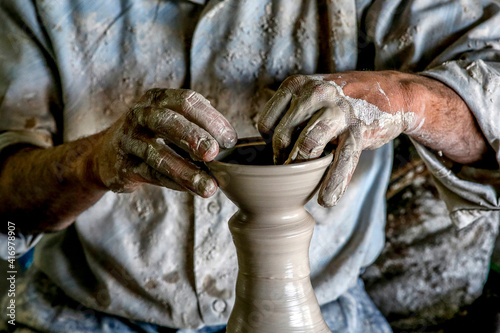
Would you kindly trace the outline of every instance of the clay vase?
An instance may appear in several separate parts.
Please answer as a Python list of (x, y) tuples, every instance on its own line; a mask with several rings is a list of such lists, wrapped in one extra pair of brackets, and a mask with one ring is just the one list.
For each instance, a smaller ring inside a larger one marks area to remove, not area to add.
[(309, 248), (314, 226), (314, 219), (304, 208), (304, 204), (311, 199), (317, 189), (325, 171), (332, 159), (330, 155), (306, 162), (288, 165), (272, 165), (272, 154), (261, 141), (250, 139), (238, 144), (235, 148), (220, 155), (217, 160), (207, 164), (225, 195), (240, 208), (228, 223), (237, 251), (239, 269), (236, 286), (236, 297), (235, 304), (227, 325), (227, 332), (277, 333), (282, 332), (331, 332), (322, 318), (319, 306), (310, 281)]

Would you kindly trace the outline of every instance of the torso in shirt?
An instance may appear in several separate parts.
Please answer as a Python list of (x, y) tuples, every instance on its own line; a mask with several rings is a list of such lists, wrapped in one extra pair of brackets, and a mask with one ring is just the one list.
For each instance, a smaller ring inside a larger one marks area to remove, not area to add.
[[(132, 106), (135, 100), (150, 88), (190, 88), (204, 95), (232, 123), (241, 138), (258, 135), (255, 125), (258, 113), (279, 83), (292, 73), (311, 74), (317, 71), (322, 56), (319, 35), (318, 10), (314, 1), (210, 1), (205, 7), (186, 1), (161, 1), (137, 0), (106, 2), (67, 0), (56, 3), (39, 2), (39, 11), (52, 43), (53, 55), (58, 67), (63, 107), (60, 111), (63, 141), (70, 141), (105, 129)], [(234, 286), (237, 270), (236, 256), (226, 222), (236, 209), (220, 192), (209, 200), (145, 184), (132, 194), (109, 193), (79, 217), (74, 226), (59, 234), (47, 236), (37, 248), (36, 263), (69, 295), (89, 307), (134, 319), (149, 321), (172, 327), (192, 327), (225, 323), (234, 302)], [(318, 223), (311, 246), (311, 269), (318, 300), (323, 304), (334, 299), (357, 278), (360, 267), (374, 259), (381, 247), (384, 220), (383, 199), (369, 196), (385, 188), (391, 149), (366, 153), (347, 193), (339, 207), (325, 210), (312, 201), (308, 207)], [(354, 1), (347, 1), (345, 7), (354, 8)], [(342, 69), (354, 69), (355, 62)], [(353, 15), (356, 22), (356, 11), (347, 12)]]

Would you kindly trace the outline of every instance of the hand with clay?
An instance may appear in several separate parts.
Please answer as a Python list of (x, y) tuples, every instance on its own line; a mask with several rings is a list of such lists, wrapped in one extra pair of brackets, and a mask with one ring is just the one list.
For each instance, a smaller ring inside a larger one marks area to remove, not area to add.
[(153, 89), (148, 91), (130, 111), (119, 119), (101, 138), (95, 148), (96, 172), (104, 185), (115, 192), (130, 192), (143, 182), (162, 186), (176, 190), (189, 190), (203, 197), (208, 197), (214, 194), (217, 188), (215, 180), (207, 173), (199, 168), (193, 161), (211, 161), (218, 155), (219, 147), (230, 148), (236, 143), (236, 132), (225, 118), (211, 106), (209, 101), (195, 91), (176, 89)]
[(337, 144), (334, 160), (328, 171), (319, 193), (319, 203), (324, 206), (334, 206), (343, 195), (358, 163), (361, 152), (365, 149), (377, 149), (402, 133), (406, 133), (430, 148), (441, 151), (445, 156), (459, 163), (473, 163), (481, 159), (488, 149), (484, 138), (478, 128), (467, 106), (455, 92), (440, 82), (422, 76), (392, 71), (379, 72), (350, 72), (338, 74), (305, 76), (301, 75), (292, 76), (285, 80), (276, 93), (269, 101), (260, 117), (259, 130), (264, 138), (272, 140), (275, 163), (290, 163), (319, 157), (329, 143)]
[[(0, 195), (5, 199), (0, 204), (0, 213), (7, 218), (17, 221), (19, 229), (27, 233), (54, 231), (62, 229), (73, 223), (77, 216), (98, 201), (109, 189), (118, 192), (130, 192), (145, 182), (178, 190), (188, 190), (204, 197), (212, 196), (218, 188), (215, 180), (196, 165), (193, 161), (210, 161), (216, 157), (220, 147), (229, 148), (236, 143), (236, 133), (226, 119), (210, 105), (209, 101), (199, 94), (189, 90), (167, 89), (153, 89), (146, 92), (136, 105), (106, 130), (91, 136), (45, 149), (30, 147), (23, 148), (10, 155), (4, 162), (0, 179)], [(29, 195), (22, 191), (18, 188), (29, 189)]]

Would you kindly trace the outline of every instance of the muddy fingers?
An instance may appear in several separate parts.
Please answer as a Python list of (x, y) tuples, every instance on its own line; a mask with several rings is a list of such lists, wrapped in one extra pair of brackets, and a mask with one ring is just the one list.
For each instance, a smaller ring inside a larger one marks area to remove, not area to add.
[[(187, 189), (201, 196), (206, 197), (213, 195), (218, 187), (215, 180), (196, 165), (193, 161), (211, 161), (217, 156), (220, 147), (225, 148), (232, 147), (236, 142), (236, 133), (227, 120), (201, 95), (191, 90), (173, 89), (150, 89), (129, 112), (123, 116), (104, 133), (96, 147), (97, 172), (103, 184), (109, 189), (116, 192), (131, 192), (142, 183), (149, 183), (177, 190)], [(185, 151), (190, 157), (185, 157), (181, 150)]]
[(148, 142), (130, 138), (124, 146), (126, 152), (137, 157), (145, 162), (149, 166), (158, 173), (174, 181), (178, 184), (201, 196), (206, 197), (213, 195), (217, 188), (215, 180), (205, 172), (201, 170), (193, 163), (183, 158), (168, 146), (154, 140)]
[(209, 161), (215, 158), (219, 151), (218, 143), (208, 132), (190, 121), (178, 113), (168, 109), (154, 107), (150, 107), (144, 110), (144, 116), (138, 120), (138, 124), (149, 129), (152, 132), (156, 132), (156, 136), (174, 144), (190, 154), (191, 157), (198, 160)]
[(416, 119), (415, 114), (406, 109), (407, 105), (400, 90), (401, 85), (393, 84), (391, 72), (368, 74), (361, 72), (348, 72), (341, 75), (296, 75), (285, 80), (276, 93), (267, 104), (260, 117), (259, 130), (267, 141), (272, 143), (275, 164), (290, 163), (319, 157), (329, 143), (338, 142), (334, 161), (321, 188), (319, 202), (325, 206), (335, 205), (345, 191), (355, 169), (361, 153), (363, 149), (377, 149), (408, 129), (415, 127)]
[(362, 143), (362, 130), (359, 128), (355, 128), (342, 134), (339, 138), (339, 144), (336, 150), (334, 160), (320, 189), (318, 201), (323, 206), (328, 207), (335, 206), (345, 192), (358, 163), (363, 148)]

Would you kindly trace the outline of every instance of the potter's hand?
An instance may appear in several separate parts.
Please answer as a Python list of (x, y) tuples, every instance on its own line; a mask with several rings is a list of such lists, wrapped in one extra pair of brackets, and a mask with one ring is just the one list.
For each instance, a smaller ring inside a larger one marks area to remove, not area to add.
[(364, 72), (353, 72), (339, 75), (292, 76), (285, 80), (266, 106), (260, 118), (259, 129), (264, 138), (272, 139), (275, 163), (287, 163), (319, 157), (328, 143), (337, 143), (335, 158), (320, 189), (319, 203), (325, 206), (334, 206), (346, 189), (363, 149), (375, 149), (385, 144), (403, 132), (412, 128), (417, 121), (415, 114), (406, 111), (405, 100), (399, 87), (389, 85), (392, 81), (387, 79), (384, 74), (370, 75)]
[(272, 139), (275, 158), (278, 163), (309, 159), (319, 157), (328, 143), (336, 143), (335, 158), (320, 189), (319, 203), (325, 206), (334, 206), (344, 193), (357, 164), (360, 155), (363, 149), (377, 149), (403, 132), (427, 147), (440, 152), (443, 157), (461, 164), (483, 164), (489, 160), (494, 160), (494, 152), (485, 139), (467, 105), (455, 91), (437, 80), (414, 74), (391, 71), (367, 72), (369, 71), (325, 75), (305, 76), (293, 76), (284, 81), (282, 85), (268, 103), (260, 117), (259, 130), (264, 138)]
[(209, 101), (195, 91), (175, 89), (153, 89), (148, 91), (130, 111), (122, 117), (101, 136), (95, 150), (96, 173), (106, 187), (117, 192), (130, 192), (144, 182), (162, 186), (177, 190), (189, 190), (204, 197), (212, 196), (217, 188), (216, 181), (192, 161), (211, 161), (218, 155), (219, 147), (230, 148), (236, 143), (236, 133), (227, 120), (211, 106)]

